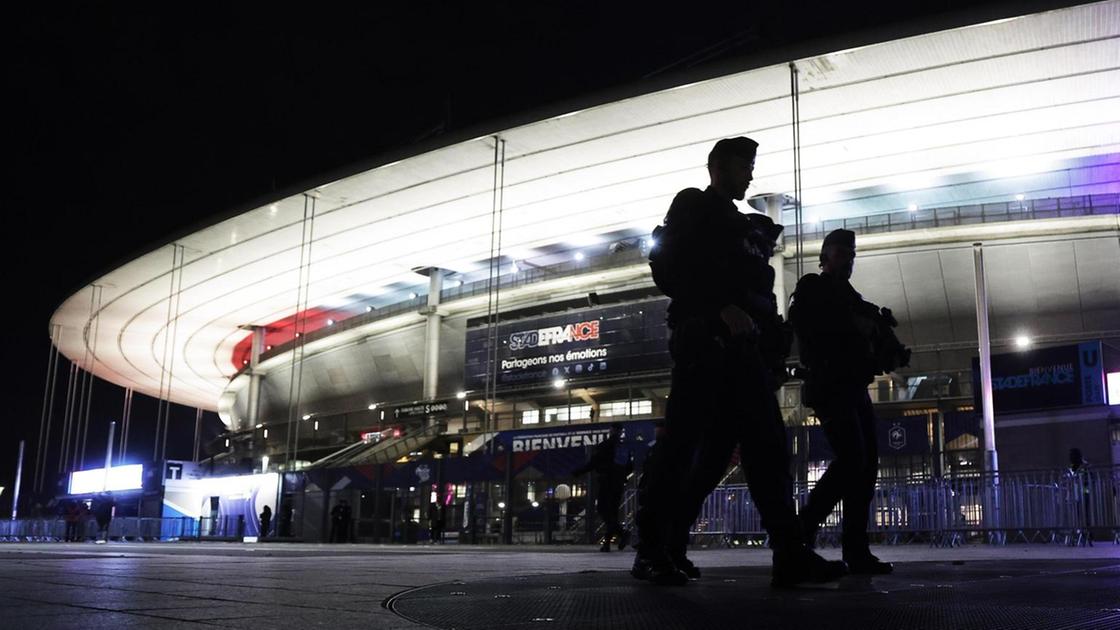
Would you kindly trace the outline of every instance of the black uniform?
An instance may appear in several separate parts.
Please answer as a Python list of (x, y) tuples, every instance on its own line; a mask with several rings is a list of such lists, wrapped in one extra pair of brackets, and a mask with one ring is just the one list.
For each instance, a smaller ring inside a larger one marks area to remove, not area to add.
[[(725, 473), (734, 448), (738, 444), (751, 493), (776, 551), (802, 544), (793, 504), (786, 435), (775, 393), (776, 376), (783, 364), (783, 341), (773, 293), (774, 273), (768, 262), (778, 228), (763, 215), (742, 215), (731, 201), (709, 190), (685, 189), (673, 201), (657, 245), (661, 279), (655, 266), (655, 277), (673, 299), (669, 308), (670, 350), (674, 363), (664, 436), (656, 441), (645, 467), (639, 489), (639, 556), (658, 563), (666, 556), (681, 570), (692, 567), (684, 556), (690, 527), (706, 498)], [(727, 305), (739, 306), (750, 315), (761, 333), (733, 338), (718, 314)]]
[(809, 372), (803, 391), (804, 402), (816, 412), (835, 457), (810, 494), (801, 516), (807, 534), (813, 534), (838, 503), (843, 499), (842, 540), (844, 558), (851, 564), (869, 556), (867, 532), (869, 513), (878, 471), (878, 457), (874, 415), (867, 388), (878, 371), (873, 331), (876, 324), (869, 314), (880, 310), (864, 300), (846, 279), (826, 273), (806, 275), (797, 283), (789, 316), (798, 336), (801, 360)]
[(608, 551), (612, 537), (618, 541), (620, 550), (628, 542), (629, 534), (619, 523), (619, 506), (623, 496), (623, 490), (627, 476), (633, 471), (633, 463), (628, 460), (626, 464), (616, 463), (616, 453), (620, 438), (619, 434), (613, 432), (610, 436), (594, 447), (592, 455), (587, 463), (573, 471), (573, 475), (579, 476), (591, 472), (595, 473), (596, 511), (605, 524), (604, 541), (602, 547), (602, 551)]

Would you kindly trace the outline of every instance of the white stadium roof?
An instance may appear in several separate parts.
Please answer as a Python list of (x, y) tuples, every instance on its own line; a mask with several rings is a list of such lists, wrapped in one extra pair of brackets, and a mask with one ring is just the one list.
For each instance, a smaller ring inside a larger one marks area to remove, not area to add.
[[(712, 143), (723, 136), (751, 135), (761, 146), (752, 193), (793, 191), (790, 70), (783, 62), (564, 114), (402, 159), (317, 188), (307, 306), (349, 303), (413, 284), (423, 293), (427, 280), (410, 270), (427, 266), (463, 271), (485, 264), (491, 255), (491, 215), (495, 200), (495, 135), (504, 142), (502, 253), (526, 259), (534, 250), (655, 225), (678, 190), (706, 183), (705, 160)], [(1120, 167), (1101, 156), (1120, 154), (1120, 2), (1115, 0), (961, 28), (799, 59), (803, 196), (806, 217), (827, 219), (901, 209), (923, 194), (950, 205), (1003, 199), (1022, 191), (1032, 198), (1117, 191)], [(230, 360), (247, 324), (264, 324), (292, 316), (297, 310), (305, 195), (295, 195), (207, 227), (176, 241), (185, 251), (178, 305), (171, 303), (172, 246), (168, 244), (107, 273), (92, 283), (102, 288), (100, 308), (91, 318), (91, 286), (69, 297), (52, 316), (62, 354), (103, 379), (155, 396), (168, 389), (174, 402), (212, 410), (237, 369)], [(168, 339), (169, 311), (179, 313)]]

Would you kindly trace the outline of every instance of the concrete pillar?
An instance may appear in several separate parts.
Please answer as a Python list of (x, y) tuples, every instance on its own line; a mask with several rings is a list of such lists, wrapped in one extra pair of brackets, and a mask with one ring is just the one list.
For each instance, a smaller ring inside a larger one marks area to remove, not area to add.
[(250, 361), (249, 367), (250, 381), (248, 394), (247, 427), (255, 427), (259, 422), (259, 404), (261, 380), (262, 376), (258, 369), (259, 360), (264, 348), (265, 326), (252, 326), (252, 335)]
[[(778, 313), (785, 318), (788, 301), (788, 294), (785, 286), (784, 265), (784, 259), (782, 255), (784, 248), (784, 236), (781, 236), (774, 253), (769, 262), (775, 273), (774, 292), (777, 302)], [(751, 206), (767, 215), (775, 224), (782, 225), (782, 208), (785, 198), (783, 194), (775, 193), (753, 197), (749, 202)]]
[(978, 331), (981, 396), (985, 457), (985, 471), (991, 473), (998, 473), (998, 459), (996, 451), (994, 425), (994, 408), (991, 375), (991, 355), (988, 313), (988, 302), (984, 269), (982, 243), (973, 243), (977, 324)]
[(442, 316), (437, 310), (440, 303), (440, 294), (442, 290), (443, 270), (436, 268), (427, 268), (427, 274), (429, 278), (429, 288), (426, 307), (422, 312), (426, 318), (425, 349), (425, 356), (423, 376), (423, 398), (430, 401), (436, 397), (438, 388), (440, 337), (440, 331)]
[(984, 439), (986, 484), (984, 488), (983, 511), (983, 523), (988, 532), (989, 543), (1001, 544), (1006, 541), (1005, 534), (1002, 530), (1001, 503), (998, 462), (994, 428), (994, 407), (991, 374), (991, 355), (988, 310), (982, 243), (977, 242), (973, 244), (980, 373), (982, 414)]

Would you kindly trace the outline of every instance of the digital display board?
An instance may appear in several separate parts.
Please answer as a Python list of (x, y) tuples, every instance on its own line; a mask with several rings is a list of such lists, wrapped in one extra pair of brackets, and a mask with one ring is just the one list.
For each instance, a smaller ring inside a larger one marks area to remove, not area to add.
[[(634, 303), (575, 310), (560, 314), (502, 322), (497, 327), (497, 359), (496, 382), (498, 386), (541, 385), (563, 380), (670, 368), (671, 362), (668, 351), (665, 318), (668, 299), (657, 299)], [(488, 327), (484, 325), (466, 330), (466, 347), (465, 386), (469, 389), (484, 389), (486, 381), (491, 340)]]
[(136, 464), (111, 467), (106, 476), (106, 470), (102, 468), (71, 473), (69, 484), (69, 494), (85, 494), (106, 491), (122, 491), (142, 488), (143, 482), (143, 465)]

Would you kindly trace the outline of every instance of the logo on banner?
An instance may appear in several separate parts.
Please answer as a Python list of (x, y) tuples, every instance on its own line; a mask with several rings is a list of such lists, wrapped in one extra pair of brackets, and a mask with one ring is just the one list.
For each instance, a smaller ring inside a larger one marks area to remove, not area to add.
[(426, 464), (422, 464), (415, 469), (415, 473), (418, 479), (419, 483), (423, 484), (428, 481), (431, 477), (431, 471), (430, 467)]
[(890, 447), (896, 450), (900, 450), (906, 446), (907, 440), (906, 429), (896, 422), (888, 431), (888, 443)]
[(509, 339), (509, 350), (514, 351), (530, 348), (541, 347), (579, 341), (595, 340), (599, 339), (600, 322), (595, 320), (572, 324), (511, 333)]

